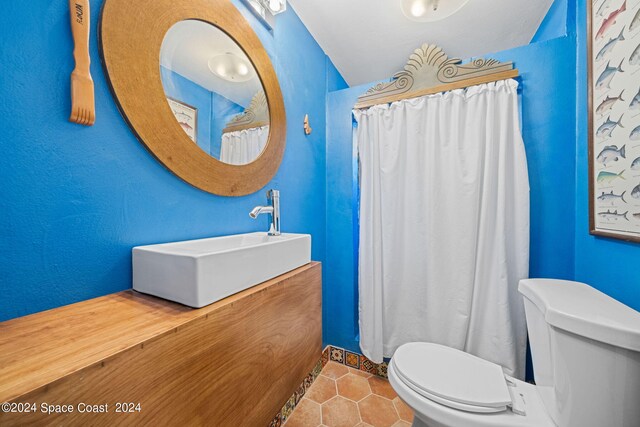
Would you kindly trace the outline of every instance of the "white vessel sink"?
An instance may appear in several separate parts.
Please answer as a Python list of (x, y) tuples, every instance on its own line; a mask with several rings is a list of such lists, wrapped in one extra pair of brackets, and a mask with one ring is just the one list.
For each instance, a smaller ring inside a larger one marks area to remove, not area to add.
[(311, 261), (311, 236), (304, 234), (283, 234), (279, 236), (269, 236), (265, 233), (251, 233), (213, 238), (135, 247), (133, 251), (133, 288), (140, 292), (153, 295), (196, 308), (202, 307), (299, 267)]

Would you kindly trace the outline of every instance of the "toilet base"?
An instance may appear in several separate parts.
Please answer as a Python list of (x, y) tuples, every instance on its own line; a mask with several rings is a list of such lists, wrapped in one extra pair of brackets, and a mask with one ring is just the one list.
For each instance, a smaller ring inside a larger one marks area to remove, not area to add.
[(412, 427), (439, 427), (437, 426), (431, 426), (427, 424), (421, 420), (416, 416), (414, 416), (414, 421), (413, 419)]

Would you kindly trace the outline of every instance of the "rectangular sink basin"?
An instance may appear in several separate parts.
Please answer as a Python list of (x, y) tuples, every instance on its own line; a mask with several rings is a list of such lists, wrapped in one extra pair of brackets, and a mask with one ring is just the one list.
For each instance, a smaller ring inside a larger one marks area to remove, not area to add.
[(265, 233), (250, 233), (237, 235), (135, 247), (132, 254), (133, 264), (133, 288), (137, 291), (156, 296), (196, 308), (202, 307), (302, 266), (311, 261), (311, 236), (304, 234), (283, 234), (279, 236), (269, 236)]

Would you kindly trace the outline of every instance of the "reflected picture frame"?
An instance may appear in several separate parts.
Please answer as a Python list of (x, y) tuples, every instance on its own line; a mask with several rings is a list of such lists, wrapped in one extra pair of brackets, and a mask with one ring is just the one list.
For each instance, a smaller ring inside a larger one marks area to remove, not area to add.
[(195, 107), (171, 97), (167, 97), (167, 101), (178, 123), (193, 142), (197, 143), (198, 109)]

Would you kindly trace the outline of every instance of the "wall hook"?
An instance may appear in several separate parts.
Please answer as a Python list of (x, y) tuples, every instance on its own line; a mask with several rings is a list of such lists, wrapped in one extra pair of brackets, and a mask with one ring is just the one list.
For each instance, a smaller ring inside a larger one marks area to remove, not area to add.
[(304, 131), (306, 135), (310, 135), (312, 133), (312, 129), (309, 124), (309, 118), (307, 113), (304, 118)]

